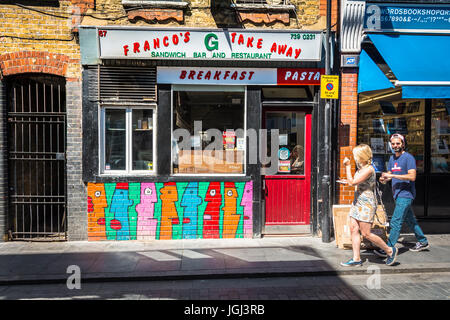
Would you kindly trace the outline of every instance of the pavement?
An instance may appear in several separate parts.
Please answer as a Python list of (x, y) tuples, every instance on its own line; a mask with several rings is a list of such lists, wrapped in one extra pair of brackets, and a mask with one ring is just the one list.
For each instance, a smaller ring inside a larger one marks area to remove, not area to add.
[(427, 235), (430, 245), (430, 250), (419, 252), (412, 252), (407, 249), (415, 243), (414, 235), (404, 234), (397, 245), (399, 252), (397, 262), (392, 266), (386, 266), (383, 260), (368, 250), (362, 250), (363, 267), (343, 267), (338, 264), (352, 257), (352, 251), (337, 248), (335, 242), (323, 243), (320, 237), (267, 237), (255, 239), (214, 239), (135, 241), (110, 241), (92, 242), (84, 241), (62, 242), (0, 242), (0, 285), (60, 283), (65, 283), (74, 272), (69, 266), (78, 266), (82, 282), (130, 281), (243, 278), (336, 275), (367, 275), (374, 266), (379, 267), (382, 274), (441, 272), (450, 272), (450, 234)]

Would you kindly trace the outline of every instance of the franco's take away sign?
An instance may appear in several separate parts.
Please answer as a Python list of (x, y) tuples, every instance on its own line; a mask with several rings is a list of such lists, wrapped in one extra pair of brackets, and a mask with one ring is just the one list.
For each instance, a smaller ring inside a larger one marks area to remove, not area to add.
[(321, 98), (324, 99), (338, 99), (339, 97), (339, 76), (335, 75), (322, 75), (321, 78)]
[(254, 60), (277, 61), (320, 61), (322, 49), (322, 32), (293, 30), (284, 31), (278, 30), (269, 30), (265, 31), (245, 29), (171, 29), (112, 27), (97, 27), (97, 35), (99, 44), (100, 58), (111, 59), (180, 59), (203, 60)]

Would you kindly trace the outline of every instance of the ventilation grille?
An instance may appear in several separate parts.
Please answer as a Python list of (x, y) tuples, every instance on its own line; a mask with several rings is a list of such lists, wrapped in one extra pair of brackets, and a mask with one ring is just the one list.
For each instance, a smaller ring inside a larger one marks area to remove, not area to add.
[[(97, 69), (98, 89), (99, 91), (96, 98), (103, 102), (156, 102), (157, 98), (156, 91), (156, 67), (108, 67), (101, 66)], [(96, 88), (93, 88), (92, 93), (95, 93)], [(90, 80), (91, 82), (91, 76), (96, 77), (93, 75), (89, 74)], [(93, 96), (90, 92), (91, 98)]]
[(98, 66), (93, 68), (91, 67), (86, 70), (87, 71), (88, 81), (88, 92), (89, 100), (93, 101), (97, 101), (99, 100), (98, 89)]
[(365, 10), (365, 1), (342, 1), (342, 13), (343, 11), (341, 22), (341, 49), (340, 47), (342, 53), (356, 53), (361, 51), (361, 43), (363, 35), (363, 26)]

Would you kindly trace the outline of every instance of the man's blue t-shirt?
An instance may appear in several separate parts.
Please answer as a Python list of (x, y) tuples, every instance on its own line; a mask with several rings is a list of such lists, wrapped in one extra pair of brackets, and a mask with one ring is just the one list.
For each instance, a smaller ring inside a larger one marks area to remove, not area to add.
[[(408, 174), (408, 170), (416, 169), (416, 163), (415, 158), (406, 151), (397, 158), (394, 154), (390, 157), (388, 165), (388, 171), (391, 171), (395, 175), (404, 175)], [(392, 181), (392, 188), (394, 199), (397, 199), (398, 197), (414, 199), (416, 195), (415, 182), (413, 181), (405, 181), (393, 178)]]

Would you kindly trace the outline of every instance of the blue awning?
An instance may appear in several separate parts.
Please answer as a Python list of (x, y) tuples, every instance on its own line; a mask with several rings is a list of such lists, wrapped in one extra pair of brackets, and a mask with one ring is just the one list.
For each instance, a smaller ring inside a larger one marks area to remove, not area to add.
[(385, 89), (394, 87), (390, 81), (387, 78), (382, 71), (370, 57), (365, 50), (362, 50), (360, 56), (359, 68), (358, 81), (358, 93), (369, 91)]
[(450, 86), (444, 85), (422, 85), (419, 83), (424, 83), (432, 81), (446, 81), (450, 82), (450, 61), (449, 57), (450, 39), (450, 35), (427, 35), (399, 34), (392, 35), (382, 34), (371, 34), (369, 37), (396, 77), (400, 81), (417, 81), (419, 85), (406, 85), (402, 87), (402, 94), (403, 98), (450, 98)]

